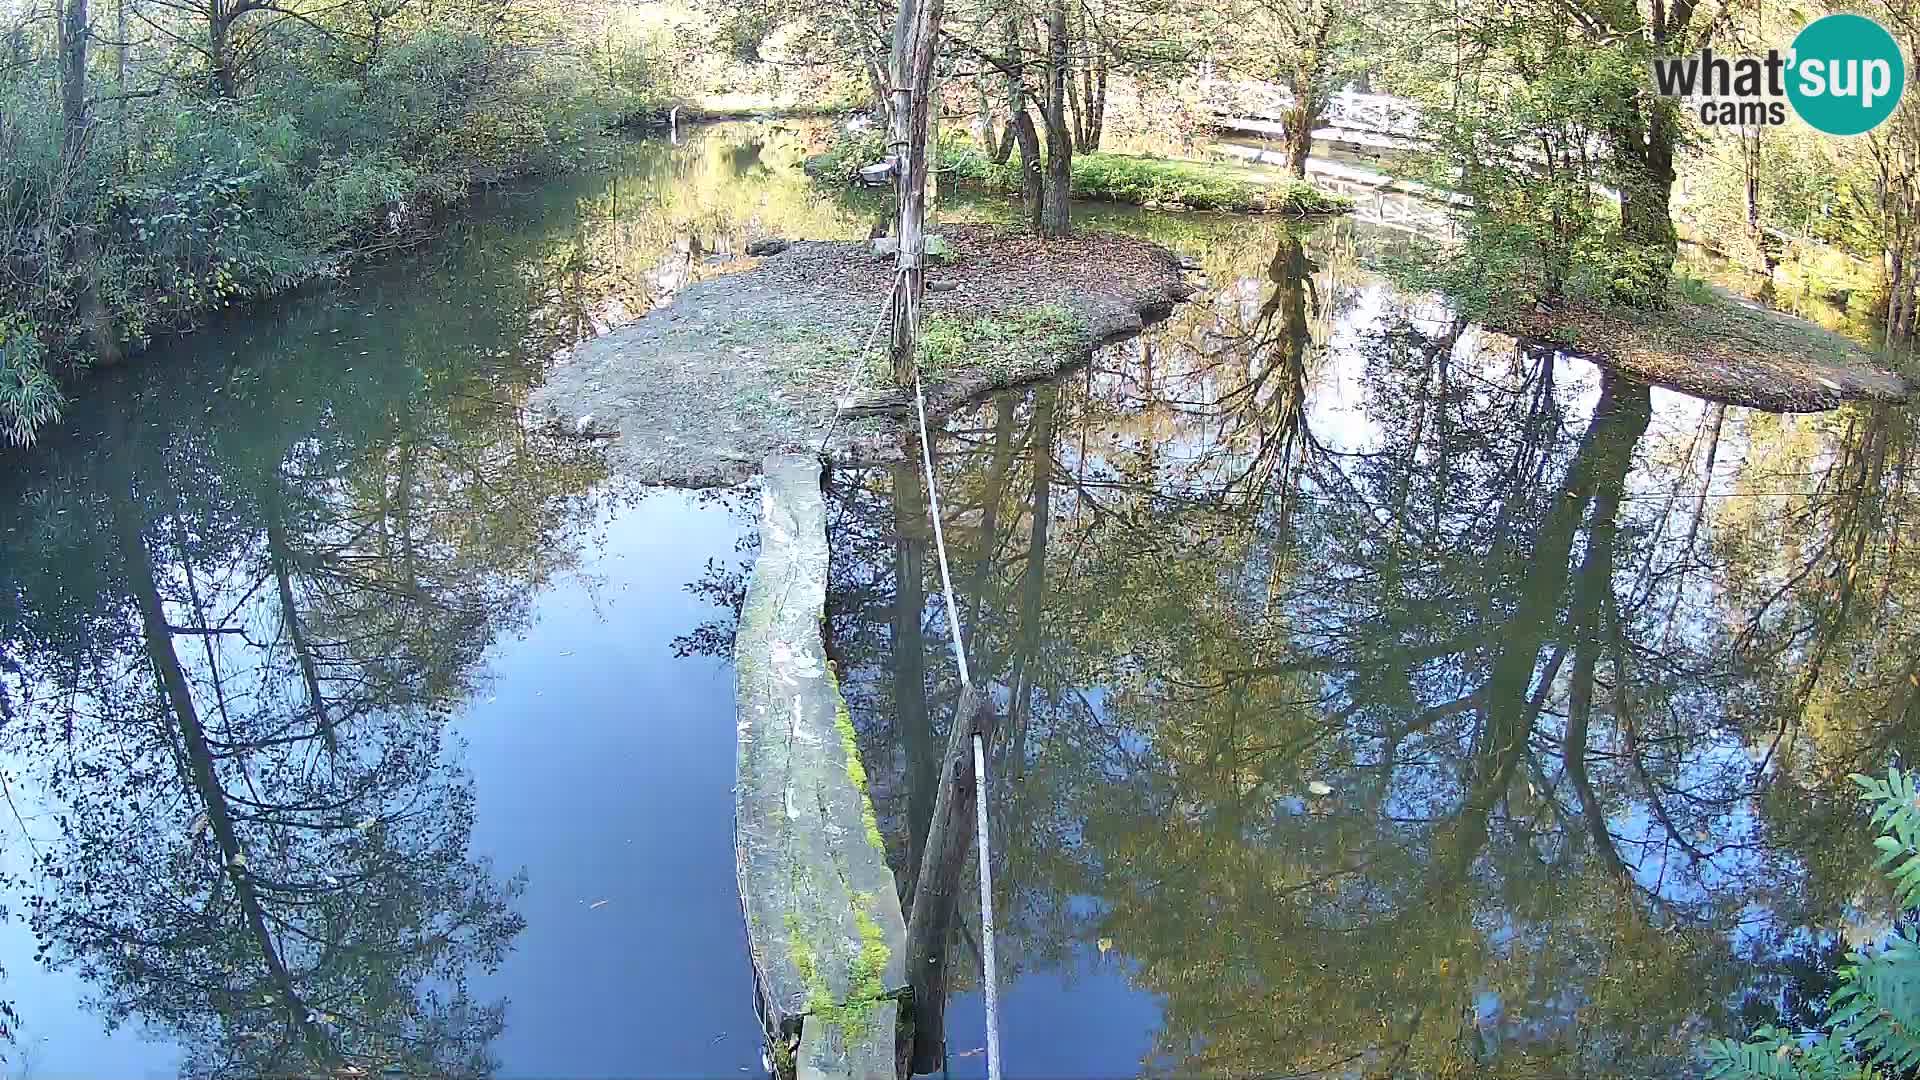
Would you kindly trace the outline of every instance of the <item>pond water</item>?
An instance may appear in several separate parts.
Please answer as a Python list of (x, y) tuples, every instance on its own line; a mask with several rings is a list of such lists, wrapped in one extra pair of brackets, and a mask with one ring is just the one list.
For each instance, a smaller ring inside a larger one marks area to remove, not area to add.
[[(1681, 1075), (1699, 1037), (1781, 1017), (1804, 1023), (1845, 945), (1883, 935), (1892, 908), (1844, 775), (1901, 757), (1920, 729), (1920, 573), (1900, 535), (1915, 510), (1913, 414), (1881, 407), (1789, 418), (1720, 407), (1616, 379), (1577, 359), (1527, 351), (1387, 288), (1360, 265), (1389, 236), (1277, 221), (1100, 210), (1099, 224), (1152, 235), (1202, 262), (1209, 285), (1170, 319), (1057, 384), (1002, 395), (947, 419), (933, 450), (972, 665), (995, 683), (1005, 718), (992, 765), (1005, 1050), (1011, 1075)], [(452, 1077), (757, 1076), (762, 1066), (732, 864), (732, 625), (755, 542), (752, 492), (637, 489), (609, 477), (597, 444), (542, 434), (522, 406), (555, 355), (716, 272), (751, 234), (863, 237), (875, 208), (816, 196), (793, 167), (821, 136), (804, 125), (753, 124), (627, 147), (600, 171), (485, 201), (440, 244), (172, 345), (94, 387), (63, 428), (0, 475), (1, 997), (13, 1010), (1, 1077), (290, 1076), (342, 1061)], [(834, 474), (829, 625), (896, 872), (910, 878), (955, 687), (920, 476), (906, 466)], [(984, 1075), (973, 910), (955, 942), (950, 1072)]]

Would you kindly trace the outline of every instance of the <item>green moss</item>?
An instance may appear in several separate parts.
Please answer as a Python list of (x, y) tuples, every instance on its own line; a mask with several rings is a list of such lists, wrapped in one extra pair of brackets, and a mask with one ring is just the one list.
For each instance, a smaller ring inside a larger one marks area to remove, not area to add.
[(862, 1039), (869, 1031), (877, 1003), (885, 999), (884, 973), (891, 956), (890, 948), (885, 944), (884, 933), (869, 912), (876, 899), (872, 893), (855, 895), (854, 917), (861, 944), (848, 969), (848, 992), (845, 1002), (836, 1001), (816, 953), (802, 932), (798, 916), (789, 912), (787, 917), (792, 959), (807, 988), (807, 1011), (811, 1017), (840, 1032), (849, 1043)]
[(877, 823), (877, 817), (870, 797), (869, 784), (858, 745), (857, 734), (844, 698), (840, 692), (836, 666), (830, 661), (826, 665), (829, 683), (836, 701), (835, 727), (840, 737), (845, 754), (847, 775), (857, 792), (861, 803), (862, 820), (867, 840), (872, 847), (885, 855), (885, 842)]
[(850, 997), (877, 1000), (885, 996), (884, 972), (891, 955), (890, 948), (886, 945), (882, 929), (869, 913), (876, 899), (873, 894), (860, 894), (855, 919), (861, 942), (861, 948), (852, 965)]

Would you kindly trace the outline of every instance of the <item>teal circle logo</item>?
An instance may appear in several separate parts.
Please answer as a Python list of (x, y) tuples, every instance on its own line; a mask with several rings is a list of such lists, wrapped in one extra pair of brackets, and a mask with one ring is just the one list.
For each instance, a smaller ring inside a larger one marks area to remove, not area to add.
[(1797, 114), (1813, 128), (1831, 135), (1851, 137), (1871, 130), (1891, 116), (1904, 90), (1906, 67), (1894, 37), (1876, 21), (1856, 14), (1829, 14), (1809, 24), (1795, 37), (1788, 62), (1787, 95)]

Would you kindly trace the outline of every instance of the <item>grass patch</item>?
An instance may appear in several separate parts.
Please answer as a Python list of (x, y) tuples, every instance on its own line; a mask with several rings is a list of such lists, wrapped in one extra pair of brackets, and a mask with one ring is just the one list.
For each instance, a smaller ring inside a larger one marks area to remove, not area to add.
[(924, 317), (917, 361), (922, 372), (930, 378), (950, 377), (961, 372), (984, 372), (996, 381), (1020, 379), (1044, 367), (1050, 371), (1062, 354), (1085, 350), (1090, 343), (1084, 319), (1063, 305), (1052, 304), (1009, 316), (957, 316), (929, 311)]
[(1701, 304), (1716, 302), (1718, 298), (1712, 286), (1700, 278), (1676, 269), (1669, 287), (1675, 296), (1690, 303)]
[[(1075, 154), (1071, 164), (1071, 184), (1075, 198), (1173, 210), (1286, 213), (1297, 216), (1342, 213), (1353, 209), (1352, 199), (1321, 192), (1305, 181), (1262, 182), (1236, 166), (1097, 152)], [(1018, 193), (1021, 189), (1019, 170), (1013, 158), (997, 165), (983, 149), (958, 136), (942, 143), (938, 160), (943, 183), (999, 193)], [(883, 159), (886, 137), (878, 132), (839, 139), (829, 151), (810, 160), (815, 177), (842, 182), (850, 182), (860, 167)]]
[[(1256, 181), (1234, 166), (1097, 152), (1076, 154), (1071, 163), (1072, 188), (1075, 198), (1115, 202), (1152, 208), (1240, 212), (1281, 212), (1300, 216), (1346, 212), (1353, 207), (1352, 200), (1321, 192), (1306, 182), (1294, 180), (1273, 184)], [(963, 185), (1010, 193), (1021, 190), (1018, 169), (1012, 160), (996, 165), (982, 150), (967, 143), (950, 143), (942, 146), (941, 171)]]

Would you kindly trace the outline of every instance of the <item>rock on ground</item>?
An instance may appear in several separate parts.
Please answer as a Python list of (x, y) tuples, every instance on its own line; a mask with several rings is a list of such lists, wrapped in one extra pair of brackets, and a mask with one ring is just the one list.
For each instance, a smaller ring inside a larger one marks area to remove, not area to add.
[[(836, 423), (837, 403), (880, 383), (885, 328), (878, 326), (890, 292), (894, 260), (874, 257), (864, 243), (794, 241), (791, 248), (683, 290), (671, 304), (573, 351), (534, 394), (533, 406), (562, 431), (590, 414), (594, 433), (604, 433), (612, 470), (639, 482), (699, 486), (728, 485), (751, 477), (765, 455), (778, 452), (866, 453), (892, 441), (882, 437), (899, 422), (868, 418)], [(928, 384), (929, 406), (937, 412), (994, 389), (1051, 376), (1085, 361), (1096, 342), (1136, 333), (1186, 295), (1175, 255), (1146, 241), (1106, 234), (1046, 240), (979, 226), (943, 226), (954, 255), (937, 275), (954, 289), (926, 295), (926, 312), (973, 317), (1017, 317), (1048, 305), (1064, 305), (1081, 319), (1086, 330), (1071, 347), (976, 369), (962, 361)]]

